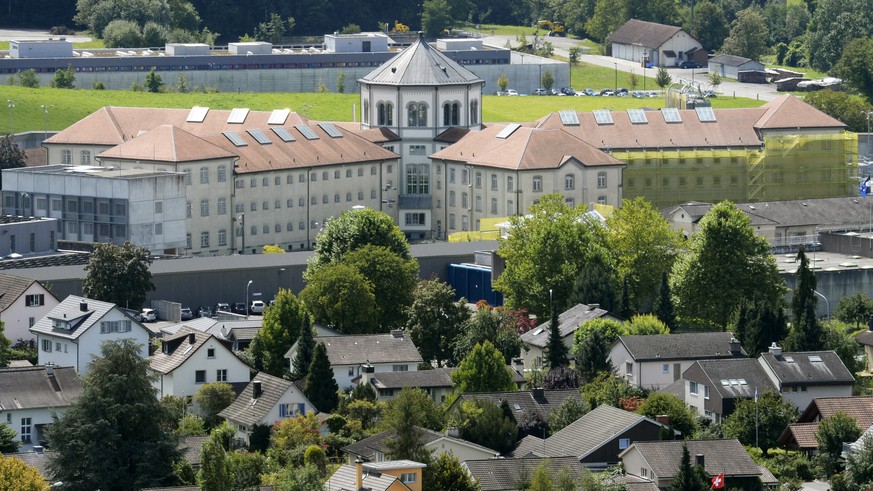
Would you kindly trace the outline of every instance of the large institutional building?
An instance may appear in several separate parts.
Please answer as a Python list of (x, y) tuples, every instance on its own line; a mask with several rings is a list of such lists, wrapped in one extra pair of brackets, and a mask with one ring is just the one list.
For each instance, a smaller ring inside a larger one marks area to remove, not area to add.
[(315, 122), (288, 110), (271, 111), (104, 107), (47, 140), (49, 167), (4, 170), (3, 213), (57, 218), (62, 223), (58, 240), (115, 241), (131, 240), (157, 253), (208, 255), (258, 252), (269, 243), (291, 250), (309, 249), (326, 219), (361, 205), (390, 213), (410, 239), (444, 239), (453, 232), (480, 230), (480, 220), (522, 214), (544, 194), (558, 192), (572, 205), (620, 204), (623, 197), (644, 196), (659, 207), (690, 201), (789, 199), (848, 195), (856, 186), (849, 181), (856, 159), (856, 138), (844, 125), (790, 95), (754, 109), (713, 110), (709, 108), (578, 112), (560, 111), (533, 122), (483, 125), (481, 118), (484, 80), (421, 40), (357, 81), (361, 86), (360, 123)]

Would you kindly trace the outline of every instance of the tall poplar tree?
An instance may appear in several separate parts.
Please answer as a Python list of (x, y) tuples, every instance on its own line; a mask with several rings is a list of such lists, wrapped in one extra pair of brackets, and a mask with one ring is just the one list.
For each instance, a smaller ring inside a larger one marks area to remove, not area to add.
[(551, 316), (548, 342), (545, 348), (545, 361), (547, 366), (552, 370), (561, 367), (568, 366), (568, 354), (569, 350), (562, 338), (560, 331), (559, 317), (553, 303), (551, 309)]
[(300, 324), (300, 330), (297, 341), (298, 349), (293, 362), (294, 370), (291, 375), (292, 380), (298, 380), (304, 378), (308, 375), (310, 366), (313, 360), (315, 345), (314, 334), (310, 318), (307, 314), (302, 320)]
[(304, 394), (311, 403), (317, 408), (319, 412), (330, 413), (338, 406), (339, 402), (338, 392), (339, 388), (332, 371), (324, 343), (319, 342), (316, 346), (313, 354), (313, 358), (309, 371), (304, 389)]
[(796, 286), (792, 300), (793, 327), (786, 341), (786, 349), (793, 351), (811, 351), (823, 349), (824, 335), (816, 314), (817, 300), (815, 295), (816, 279), (814, 272), (809, 268), (809, 261), (802, 246), (797, 255), (796, 262), (800, 264), (795, 274)]
[(655, 314), (670, 330), (674, 330), (676, 327), (676, 317), (671, 296), (667, 272), (662, 272), (661, 277), (661, 281), (658, 298), (655, 307)]

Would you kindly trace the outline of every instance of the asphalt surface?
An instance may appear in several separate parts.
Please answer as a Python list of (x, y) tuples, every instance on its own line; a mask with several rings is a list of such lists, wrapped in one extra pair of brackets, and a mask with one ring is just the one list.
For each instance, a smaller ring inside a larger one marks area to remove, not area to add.
[(52, 38), (66, 37), (67, 40), (73, 42), (88, 42), (93, 41), (91, 37), (75, 35), (62, 36), (56, 35), (51, 35), (48, 31), (32, 29), (0, 29), (0, 41), (19, 40), (46, 40)]

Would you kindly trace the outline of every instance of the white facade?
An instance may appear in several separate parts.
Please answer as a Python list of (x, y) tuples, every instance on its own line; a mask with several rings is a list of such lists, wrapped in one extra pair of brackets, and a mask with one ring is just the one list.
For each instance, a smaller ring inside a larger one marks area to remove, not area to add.
[[(334, 373), (334, 377), (340, 389), (342, 390), (355, 385), (355, 379), (362, 374), (362, 364), (337, 365), (333, 364), (331, 366)], [(411, 362), (398, 362), (396, 363), (374, 363), (372, 364), (375, 373), (402, 371), (417, 371), (418, 367), (417, 363)], [(294, 358), (292, 356), (292, 365)]]
[(758, 359), (762, 367), (775, 386), (777, 387), (782, 397), (797, 407), (802, 413), (815, 398), (828, 397), (847, 397), (852, 396), (852, 384), (834, 385), (783, 385), (770, 367), (759, 357)]
[(193, 396), (204, 384), (217, 382), (238, 383), (249, 383), (252, 370), (220, 342), (210, 335), (209, 340), (202, 344), (180, 365), (168, 373), (164, 374), (157, 373), (158, 377), (153, 384), (159, 392), (159, 397), (170, 396)]
[(610, 352), (610, 357), (615, 373), (626, 380), (632, 385), (650, 390), (655, 390), (666, 387), (680, 378), (682, 373), (697, 360), (671, 360), (639, 361), (634, 360), (623, 344), (619, 342), (614, 344)]
[(36, 322), (59, 304), (59, 300), (39, 282), (33, 282), (26, 290), (5, 309), (0, 312), (0, 319), (4, 324), (4, 336), (14, 344), (20, 339), (27, 341), (36, 339), (29, 330)]
[[(301, 391), (292, 385), (282, 394), (277, 403), (272, 406), (264, 417), (257, 421), (257, 425), (267, 425), (271, 426), (283, 420), (318, 411), (311, 404)], [(243, 441), (247, 446), (250, 442), (250, 437), (253, 427), (249, 425), (240, 424), (231, 418), (227, 418), (228, 422), (232, 424), (236, 429), (235, 438)], [(239, 397), (250, 399), (251, 383)]]
[(687, 60), (686, 53), (693, 49), (702, 49), (702, 45), (682, 29), (661, 45), (655, 48), (647, 48), (640, 45), (632, 44), (611, 43), (612, 57), (641, 63), (644, 57), (648, 54), (650, 63), (657, 67), (674, 67)]

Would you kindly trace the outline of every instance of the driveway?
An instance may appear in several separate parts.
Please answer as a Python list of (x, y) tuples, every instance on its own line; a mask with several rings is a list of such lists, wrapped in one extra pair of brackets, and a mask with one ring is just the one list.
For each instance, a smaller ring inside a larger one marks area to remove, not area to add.
[(828, 491), (830, 488), (830, 484), (824, 481), (816, 480), (809, 482), (804, 482), (802, 485), (802, 491)]
[[(49, 31), (32, 29), (0, 29), (0, 41), (19, 40), (46, 40), (50, 38), (58, 38), (63, 36), (49, 34)], [(75, 35), (65, 36), (68, 41), (75, 42), (88, 42), (93, 41), (91, 37)]]

